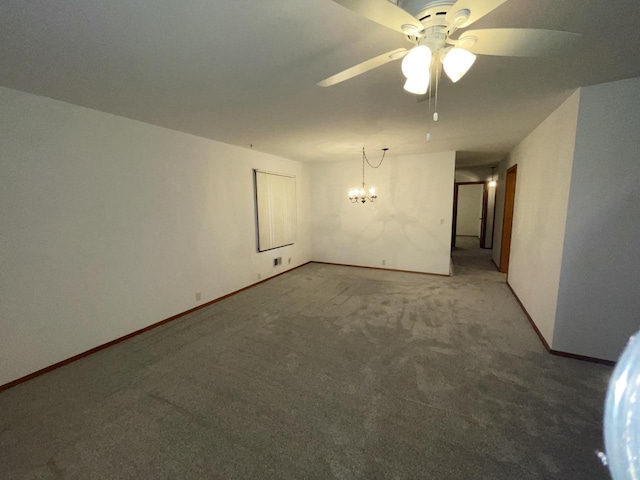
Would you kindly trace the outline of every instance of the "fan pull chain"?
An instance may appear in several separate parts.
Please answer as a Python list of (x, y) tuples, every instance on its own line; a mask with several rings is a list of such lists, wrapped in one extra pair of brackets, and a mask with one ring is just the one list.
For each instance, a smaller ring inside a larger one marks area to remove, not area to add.
[(434, 122), (438, 121), (438, 96), (439, 74), (439, 62), (436, 61), (436, 76), (435, 81), (436, 85), (435, 94), (435, 104), (433, 118)]
[[(428, 100), (428, 117), (427, 128), (426, 141), (429, 142), (431, 141), (431, 136), (430, 132), (432, 112), (432, 86), (433, 82), (429, 82), (428, 91), (427, 90)], [(430, 74), (431, 76), (431, 71), (434, 69), (430, 67)]]

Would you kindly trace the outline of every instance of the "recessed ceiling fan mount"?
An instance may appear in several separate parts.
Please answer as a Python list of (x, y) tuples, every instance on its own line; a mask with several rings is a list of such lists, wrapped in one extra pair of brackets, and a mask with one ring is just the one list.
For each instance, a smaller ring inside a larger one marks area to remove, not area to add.
[(579, 38), (578, 34), (550, 30), (503, 28), (458, 31), (464, 29), (502, 5), (506, 0), (332, 0), (337, 3), (375, 22), (404, 34), (414, 46), (409, 49), (399, 48), (375, 57), (322, 80), (318, 85), (324, 87), (332, 86), (398, 59), (403, 59), (402, 70), (407, 80), (404, 90), (420, 95), (426, 94), (433, 76), (436, 80), (441, 72), (440, 63), (449, 78), (455, 83), (470, 69), (478, 55), (517, 56), (540, 56), (556, 52), (560, 49), (572, 45)]

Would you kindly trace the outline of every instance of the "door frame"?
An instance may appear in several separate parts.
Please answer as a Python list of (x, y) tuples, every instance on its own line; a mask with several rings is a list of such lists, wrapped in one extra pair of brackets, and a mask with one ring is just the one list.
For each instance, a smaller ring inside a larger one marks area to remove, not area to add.
[(508, 274), (512, 232), (514, 207), (515, 205), (515, 197), (517, 182), (517, 164), (508, 169), (505, 176), (505, 191), (502, 230), (501, 240), (499, 268), (500, 272)]
[(452, 223), (451, 250), (455, 248), (458, 201), (458, 196), (459, 194), (458, 189), (460, 185), (475, 185), (480, 184), (484, 185), (483, 189), (482, 212), (480, 238), (480, 247), (483, 248), (486, 243), (486, 226), (488, 202), (488, 181), (472, 181), (470, 182), (454, 182), (454, 189), (453, 210)]

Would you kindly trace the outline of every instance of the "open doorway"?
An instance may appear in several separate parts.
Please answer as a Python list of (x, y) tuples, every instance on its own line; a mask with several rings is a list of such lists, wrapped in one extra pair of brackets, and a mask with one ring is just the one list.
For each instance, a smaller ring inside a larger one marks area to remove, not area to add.
[(495, 196), (490, 195), (490, 191), (495, 194), (495, 188), (488, 186), (488, 182), (478, 181), (474, 182), (456, 182), (454, 190), (453, 221), (451, 247), (456, 248), (456, 237), (477, 238), (481, 248), (492, 248), (493, 224)]

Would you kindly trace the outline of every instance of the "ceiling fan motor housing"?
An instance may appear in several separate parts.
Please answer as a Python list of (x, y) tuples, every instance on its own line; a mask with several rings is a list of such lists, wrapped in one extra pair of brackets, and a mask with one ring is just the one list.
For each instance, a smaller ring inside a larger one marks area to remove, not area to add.
[(420, 20), (424, 27), (436, 25), (446, 25), (447, 23), (445, 17), (455, 2), (454, 0), (399, 0), (397, 5)]
[(416, 17), (424, 27), (422, 32), (413, 32), (407, 31), (407, 36), (410, 42), (415, 43), (425, 44), (431, 47), (434, 51), (444, 46), (449, 29), (449, 23), (445, 18), (455, 0), (433, 0), (429, 1), (421, 0), (399, 0), (398, 5), (406, 11)]

